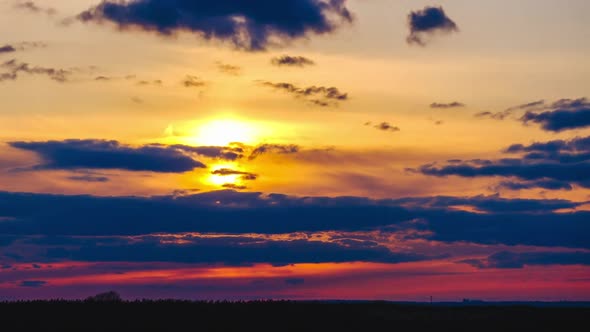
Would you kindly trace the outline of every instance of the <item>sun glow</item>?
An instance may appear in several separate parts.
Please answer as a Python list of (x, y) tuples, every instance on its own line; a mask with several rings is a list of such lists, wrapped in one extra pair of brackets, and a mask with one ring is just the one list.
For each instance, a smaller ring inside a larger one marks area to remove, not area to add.
[(260, 131), (256, 126), (246, 122), (230, 119), (225, 119), (221, 120), (214, 120), (204, 123), (194, 130), (194, 134), (191, 140), (200, 145), (219, 146), (226, 146), (232, 143), (237, 142), (247, 144), (254, 144), (259, 139)]

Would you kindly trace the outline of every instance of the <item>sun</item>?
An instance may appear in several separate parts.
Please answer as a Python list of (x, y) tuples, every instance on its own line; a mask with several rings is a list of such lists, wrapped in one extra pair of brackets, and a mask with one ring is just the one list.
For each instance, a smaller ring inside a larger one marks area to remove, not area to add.
[(200, 145), (217, 146), (227, 146), (231, 143), (237, 142), (247, 144), (252, 144), (256, 142), (260, 133), (255, 126), (246, 122), (230, 119), (219, 119), (206, 122), (194, 129), (193, 136), (191, 140)]

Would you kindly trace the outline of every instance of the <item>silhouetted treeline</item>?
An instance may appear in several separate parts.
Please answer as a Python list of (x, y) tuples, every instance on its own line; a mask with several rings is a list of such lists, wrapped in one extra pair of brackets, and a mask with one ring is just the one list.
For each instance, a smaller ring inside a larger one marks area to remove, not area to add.
[(300, 302), (278, 301), (230, 302), (150, 301), (123, 302), (109, 297), (106, 302), (90, 298), (84, 301), (43, 301), (0, 303), (0, 317), (2, 330), (9, 331), (29, 330), (34, 331), (63, 331), (67, 330), (90, 331), (235, 331), (384, 331), (525, 331), (542, 330), (565, 331), (584, 331), (590, 321), (590, 308), (572, 307), (494, 306), (490, 305), (472, 306), (439, 306), (399, 304), (384, 302)]

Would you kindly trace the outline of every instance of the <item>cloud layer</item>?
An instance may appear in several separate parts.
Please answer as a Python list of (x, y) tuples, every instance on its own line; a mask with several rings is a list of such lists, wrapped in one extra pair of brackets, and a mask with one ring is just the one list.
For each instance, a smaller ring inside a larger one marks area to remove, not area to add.
[(217, 40), (227, 42), (238, 48), (251, 51), (263, 50), (270, 46), (286, 44), (293, 40), (315, 35), (332, 33), (344, 22), (352, 22), (352, 15), (346, 6), (346, 0), (303, 0), (259, 1), (255, 4), (239, 0), (202, 0), (198, 1), (186, 0), (137, 0), (128, 2), (105, 1), (79, 14), (78, 19), (84, 22), (111, 22), (124, 29), (136, 28), (168, 36), (182, 31), (194, 33), (206, 40)]

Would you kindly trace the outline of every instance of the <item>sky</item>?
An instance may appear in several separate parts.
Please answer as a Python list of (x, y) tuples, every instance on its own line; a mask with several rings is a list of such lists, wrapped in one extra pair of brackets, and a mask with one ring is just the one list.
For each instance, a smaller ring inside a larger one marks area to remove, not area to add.
[(0, 5), (0, 300), (82, 298), (113, 289), (125, 298), (226, 299), (346, 299), (416, 301), (461, 301), (465, 298), (493, 301), (590, 301), (590, 24), (587, 19), (590, 3), (585, 0), (437, 0), (125, 0), (1, 0)]

